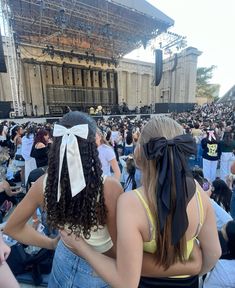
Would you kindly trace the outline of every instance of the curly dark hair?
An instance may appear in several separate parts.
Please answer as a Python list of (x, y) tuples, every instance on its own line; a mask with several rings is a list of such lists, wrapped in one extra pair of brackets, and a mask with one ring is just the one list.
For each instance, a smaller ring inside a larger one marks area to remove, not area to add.
[(47, 222), (50, 228), (66, 229), (78, 236), (82, 235), (87, 239), (89, 239), (91, 234), (91, 230), (96, 230), (98, 227), (106, 224), (107, 213), (103, 191), (103, 183), (101, 163), (98, 156), (98, 152), (95, 140), (96, 130), (97, 129), (95, 121), (85, 113), (75, 111), (71, 111), (63, 116), (63, 117), (58, 124), (63, 126), (69, 128), (79, 124), (88, 124), (89, 130), (87, 140), (77, 137), (83, 168), (86, 186), (79, 194), (72, 198), (66, 157), (64, 157), (61, 174), (61, 194), (59, 202), (57, 202), (57, 191), (59, 167), (59, 156), (62, 137), (54, 137), (53, 144), (49, 153), (49, 164), (45, 192), (45, 206), (47, 213)]

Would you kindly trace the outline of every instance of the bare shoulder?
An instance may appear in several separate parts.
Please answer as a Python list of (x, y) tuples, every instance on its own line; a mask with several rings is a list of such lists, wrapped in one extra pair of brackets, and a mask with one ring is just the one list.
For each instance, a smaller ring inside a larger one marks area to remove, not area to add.
[(38, 149), (40, 149), (46, 147), (45, 144), (44, 144), (41, 142), (38, 143), (34, 146)]
[(116, 178), (109, 176), (108, 175), (105, 179), (104, 184), (104, 193), (105, 197), (113, 196), (114, 194), (121, 195), (123, 193), (123, 189), (120, 183)]
[(133, 191), (129, 191), (131, 192), (126, 192), (121, 195), (118, 200), (118, 205), (122, 207), (123, 209), (127, 209), (129, 211), (139, 211), (143, 210), (141, 206), (141, 204), (136, 195)]
[(43, 175), (32, 185), (28, 192), (26, 196), (29, 198), (35, 199), (34, 200), (34, 201), (41, 205), (44, 203), (44, 184), (45, 175)]

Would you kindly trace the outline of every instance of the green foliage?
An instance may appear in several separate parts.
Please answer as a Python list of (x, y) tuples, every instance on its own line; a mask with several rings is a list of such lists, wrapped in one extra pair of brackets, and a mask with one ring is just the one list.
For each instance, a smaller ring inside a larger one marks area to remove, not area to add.
[(213, 65), (209, 67), (199, 67), (197, 70), (197, 82), (196, 93), (196, 97), (203, 97), (212, 98), (217, 89), (217, 86), (209, 83), (210, 80), (212, 79), (214, 70), (217, 67)]

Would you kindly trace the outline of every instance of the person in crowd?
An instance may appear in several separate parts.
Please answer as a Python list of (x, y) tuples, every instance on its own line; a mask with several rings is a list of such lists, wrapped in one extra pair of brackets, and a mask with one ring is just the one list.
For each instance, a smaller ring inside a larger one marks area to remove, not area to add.
[(203, 288), (212, 288), (231, 287), (235, 287), (235, 221), (233, 220), (225, 224), (222, 229), (219, 233), (221, 246), (223, 253), (221, 258), (216, 264), (213, 270), (209, 273), (204, 282)]
[(101, 131), (102, 130), (97, 129), (96, 138), (96, 143), (98, 148), (99, 156), (101, 162), (103, 173), (103, 175), (107, 176), (111, 176), (111, 167), (114, 174), (114, 176), (118, 181), (120, 178), (121, 174), (120, 170), (113, 148), (106, 144), (104, 135), (103, 134)]
[(212, 190), (211, 198), (227, 212), (230, 212), (230, 208), (231, 196), (232, 192), (226, 183), (222, 180), (218, 178), (212, 182), (211, 192)]
[(202, 153), (201, 142), (203, 134), (202, 129), (201, 131), (200, 126), (198, 122), (196, 122), (195, 121), (194, 126), (191, 130), (191, 133), (193, 137), (194, 138), (197, 145), (197, 153), (195, 161), (195, 165), (199, 165), (197, 166), (202, 167)]
[[(155, 261), (166, 270), (179, 261), (183, 264), (188, 259), (195, 244), (195, 238), (199, 240), (203, 258), (200, 274), (204, 274), (211, 270), (219, 258), (221, 253), (214, 215), (209, 199), (198, 185), (194, 181), (187, 165), (186, 156), (197, 152), (192, 136), (183, 134), (183, 129), (178, 123), (168, 117), (156, 116), (144, 126), (135, 150), (135, 159), (137, 166), (141, 169), (143, 184), (142, 188), (121, 195), (118, 200), (117, 209), (117, 256), (115, 260), (99, 253), (74, 233), (70, 234), (65, 230), (61, 231), (62, 240), (76, 253), (89, 262), (100, 276), (113, 287), (126, 287), (130, 288), (143, 287), (174, 287), (182, 285), (189, 287), (198, 287), (198, 277), (183, 276), (183, 278), (160, 278), (140, 277), (143, 257), (143, 250), (154, 255)], [(149, 266), (142, 273), (149, 276)], [(173, 272), (170, 276), (176, 276)]]
[(34, 142), (30, 156), (36, 160), (36, 164), (37, 168), (43, 167), (48, 165), (48, 154), (50, 145), (50, 137), (49, 133), (46, 129), (42, 128), (37, 132), (37, 133), (35, 137)]
[(18, 202), (16, 197), (17, 195), (18, 194), (22, 192), (22, 190), (21, 188), (17, 188), (14, 192), (12, 189), (9, 184), (4, 178), (4, 174), (2, 173), (0, 173), (0, 205), (2, 205), (6, 200), (10, 202), (14, 205), (16, 205)]
[(25, 185), (27, 185), (28, 177), (31, 171), (35, 169), (36, 169), (36, 163), (35, 158), (33, 158), (30, 156), (32, 149), (34, 141), (35, 131), (35, 127), (32, 125), (26, 128), (26, 132), (22, 139), (22, 155), (25, 160)]
[[(218, 204), (211, 198), (210, 199), (210, 201), (214, 211), (216, 218), (216, 222), (217, 230), (221, 230), (224, 225), (229, 221), (233, 219), (232, 218), (230, 214), (228, 213)], [(192, 172), (194, 178), (199, 184), (203, 189), (209, 197), (211, 197), (212, 193), (212, 186), (208, 181), (206, 178), (205, 180), (202, 169), (196, 167), (195, 166)]]
[[(47, 173), (38, 180), (34, 184), (10, 217), (4, 229), (6, 234), (23, 243), (50, 249), (56, 249), (49, 285), (50, 288), (63, 287), (111, 287), (97, 276), (93, 269), (85, 260), (74, 253), (73, 248), (61, 240), (57, 246), (58, 239), (52, 239), (34, 230), (27, 222), (38, 206), (45, 206), (48, 224), (52, 227), (64, 230), (75, 235), (83, 237), (95, 250), (108, 256), (115, 256), (116, 246), (116, 209), (117, 201), (122, 192), (122, 188), (119, 182), (113, 177), (103, 177), (96, 142), (96, 136), (97, 128), (95, 122), (87, 114), (75, 111), (65, 115), (54, 128), (53, 134), (54, 138), (49, 157), (49, 165)], [(178, 263), (166, 271), (164, 267), (156, 265), (155, 258), (146, 254), (144, 258), (145, 266), (154, 275), (164, 275), (184, 273), (198, 273), (201, 268), (201, 261), (200, 252), (194, 247), (194, 254), (196, 261), (190, 261), (186, 263)]]
[(206, 137), (202, 139), (201, 144), (203, 151), (202, 155), (203, 159), (203, 173), (205, 178), (211, 183), (216, 179), (216, 173), (218, 162), (220, 158), (221, 154), (220, 144), (216, 138), (215, 132), (213, 130), (209, 130), (207, 131), (207, 135)]
[(132, 131), (130, 128), (128, 131), (127, 129), (124, 145), (124, 155), (127, 156), (130, 154), (133, 154), (134, 152), (133, 138)]
[(230, 168), (234, 159), (235, 147), (235, 140), (233, 140), (232, 133), (230, 132), (225, 132), (223, 136), (223, 140), (219, 143), (221, 143), (221, 149), (222, 155), (221, 153), (220, 168), (220, 178), (225, 181), (230, 174)]
[(20, 174), (23, 185), (25, 184), (24, 182), (25, 176), (24, 178), (25, 172), (25, 160), (22, 155), (22, 136), (24, 132), (23, 128), (21, 126), (17, 126), (13, 129), (12, 133), (12, 137), (14, 144), (15, 149), (14, 164), (16, 167), (20, 168)]
[(230, 212), (233, 219), (235, 220), (235, 176), (233, 175), (230, 176), (231, 181), (231, 185), (230, 186), (232, 190), (231, 202), (230, 203)]
[(136, 166), (134, 160), (133, 155), (129, 154), (131, 155), (125, 156), (123, 156), (119, 157), (119, 160), (122, 167), (122, 175), (121, 180), (122, 178), (123, 188), (126, 193), (127, 192), (137, 188), (141, 186), (140, 181), (140, 175), (138, 174)]
[(2, 237), (2, 233), (0, 231), (0, 287), (5, 288), (20, 288), (20, 287), (8, 265), (6, 262), (6, 258), (7, 259), (9, 255), (11, 250), (4, 241)]

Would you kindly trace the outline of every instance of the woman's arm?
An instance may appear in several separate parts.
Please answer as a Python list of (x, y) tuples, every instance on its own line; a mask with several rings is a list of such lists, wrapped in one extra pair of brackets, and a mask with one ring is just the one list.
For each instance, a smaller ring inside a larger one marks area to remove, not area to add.
[(77, 239), (72, 235), (69, 237), (65, 231), (61, 231), (61, 237), (66, 244), (75, 248), (75, 253), (86, 259), (100, 276), (114, 288), (122, 288), (126, 287), (130, 288), (134, 288), (138, 287), (141, 271), (143, 252), (143, 240), (139, 229), (140, 225), (139, 221), (140, 219), (138, 211), (139, 205), (136, 204), (128, 193), (124, 193), (119, 197), (117, 207), (117, 259), (115, 260), (95, 251), (82, 240)]
[(9, 197), (14, 196), (20, 193), (21, 191), (22, 193), (22, 189), (20, 188), (15, 191), (12, 191), (12, 190), (8, 182), (4, 180), (3, 182), (3, 186), (2, 186), (5, 192)]
[(4, 264), (4, 263), (8, 257), (10, 253), (11, 250), (9, 246), (8, 248), (8, 246), (4, 241), (2, 238), (2, 234), (0, 231), (0, 265)]
[(202, 252), (202, 268), (200, 272), (201, 275), (203, 275), (210, 271), (215, 265), (218, 259), (220, 258), (221, 254), (221, 248), (218, 236), (215, 217), (214, 213), (213, 208), (211, 205), (209, 197), (205, 193), (201, 193), (201, 196), (204, 204), (204, 214), (205, 212), (204, 222), (202, 227), (198, 236), (199, 242), (200, 240), (200, 245)]
[(118, 163), (115, 157), (114, 159), (113, 159), (109, 162), (111, 166), (114, 173), (114, 177), (118, 180), (120, 180), (120, 178), (121, 174), (120, 169), (118, 165)]
[(107, 227), (113, 243), (113, 245), (112, 250), (105, 254), (109, 256), (115, 259), (116, 255), (116, 250), (117, 234), (116, 217), (117, 207), (117, 203), (119, 196), (123, 193), (123, 189), (119, 181), (117, 180), (113, 177), (108, 177), (105, 179), (104, 186), (104, 193), (105, 203), (107, 210), (108, 214), (107, 215)]
[(235, 174), (235, 161), (234, 161), (231, 167), (231, 173), (234, 174)]
[(41, 234), (34, 229), (31, 225), (27, 223), (35, 211), (38, 207), (43, 206), (44, 202), (43, 187), (43, 182), (44, 176), (41, 176), (30, 189), (22, 201), (18, 205), (13, 212), (8, 220), (6, 225), (4, 229), (4, 233), (10, 236), (20, 242), (27, 245), (32, 245), (44, 248), (51, 249), (55, 249), (58, 239), (51, 239), (48, 237)]

